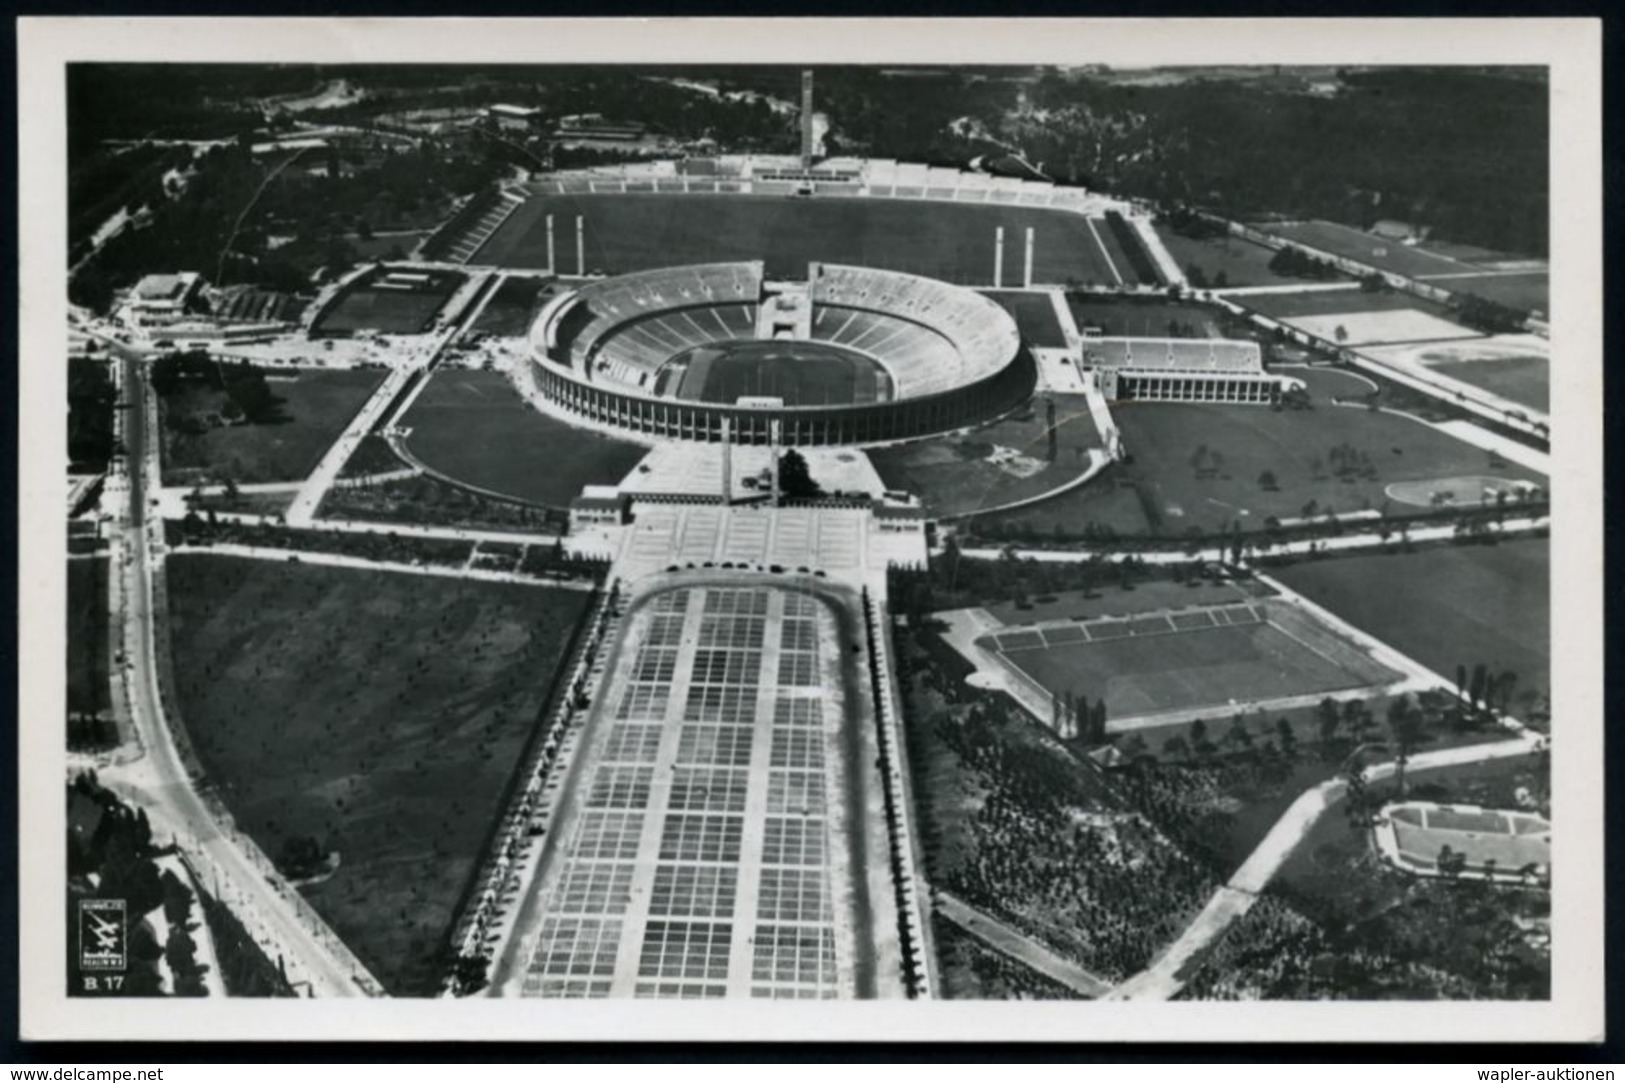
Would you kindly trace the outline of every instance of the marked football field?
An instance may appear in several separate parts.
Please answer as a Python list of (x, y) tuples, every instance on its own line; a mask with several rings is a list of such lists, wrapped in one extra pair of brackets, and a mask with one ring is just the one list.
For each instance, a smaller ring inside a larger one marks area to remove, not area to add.
[(1210, 706), (1214, 708), (1385, 683), (1399, 676), (1316, 624), (1298, 609), (1281, 605), (1241, 604), (1196, 608), (998, 633), (989, 638), (1003, 660), (1056, 696), (1072, 692), (1106, 700), (1109, 716), (1118, 719)]
[(893, 394), (891, 377), (877, 362), (862, 353), (829, 343), (780, 341), (741, 341), (693, 348), (670, 360), (662, 370), (660, 377), (677, 376), (676, 397), (687, 400), (732, 404), (744, 396), (768, 396), (782, 399), (786, 406), (863, 404), (889, 400)]

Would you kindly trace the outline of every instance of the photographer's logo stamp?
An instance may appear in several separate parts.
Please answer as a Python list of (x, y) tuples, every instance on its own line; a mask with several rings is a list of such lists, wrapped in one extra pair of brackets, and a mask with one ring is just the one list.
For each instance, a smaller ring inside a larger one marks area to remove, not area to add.
[(80, 966), (82, 970), (121, 971), (127, 967), (127, 930), (125, 901), (121, 899), (81, 899), (79, 905)]

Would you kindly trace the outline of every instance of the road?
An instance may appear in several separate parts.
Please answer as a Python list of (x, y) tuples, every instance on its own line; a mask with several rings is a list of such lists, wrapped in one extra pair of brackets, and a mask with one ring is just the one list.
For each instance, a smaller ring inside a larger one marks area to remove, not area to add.
[(157, 458), (147, 436), (153, 413), (138, 353), (121, 349), (127, 403), (124, 420), (129, 499), (120, 572), (126, 579), (123, 619), (128, 671), (126, 683), (132, 720), (145, 754), (142, 759), (116, 769), (117, 778), (151, 798), (184, 847), (199, 852), (224, 886), (222, 891), (247, 927), (262, 932), (285, 962), (290, 980), (307, 983), (314, 996), (350, 996), (382, 988), (326, 927), (312, 928), (314, 913), (293, 900), (298, 897), (251, 842), (227, 832), (195, 789), (164, 718), (158, 671), (159, 664), (153, 615), (155, 562), (159, 560), (161, 521), (147, 516), (148, 493), (156, 490)]
[(935, 895), (934, 912), (996, 950), (1021, 962), (1038, 972), (1087, 998), (1099, 998), (1110, 992), (1112, 987), (1094, 975), (1002, 922), (939, 889)]

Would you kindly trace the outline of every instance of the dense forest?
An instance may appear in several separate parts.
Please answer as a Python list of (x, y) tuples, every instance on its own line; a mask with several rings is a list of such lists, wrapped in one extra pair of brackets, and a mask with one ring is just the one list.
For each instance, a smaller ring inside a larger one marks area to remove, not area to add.
[(1387, 69), (1341, 72), (1337, 93), (1327, 96), (1283, 90), (1278, 83), (1196, 79), (1162, 86), (1121, 85), (1047, 70), (1028, 82), (992, 79), (964, 72), (896, 76), (869, 68), (819, 71), (820, 106), (831, 114), (835, 149), (915, 160), (962, 160), (998, 144), (1022, 152), (1054, 178), (1164, 203), (1206, 207), (1232, 217), (1321, 217), (1366, 228), (1379, 218), (1397, 218), (1432, 228), (1436, 238), (1539, 256), (1547, 252), (1549, 94), (1544, 80), (1448, 69)]

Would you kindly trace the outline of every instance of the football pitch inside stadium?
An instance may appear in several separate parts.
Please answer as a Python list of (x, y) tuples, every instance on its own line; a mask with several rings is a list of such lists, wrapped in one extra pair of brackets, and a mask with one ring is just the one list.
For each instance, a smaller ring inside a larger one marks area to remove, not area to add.
[(1289, 632), (1264, 605), (1240, 604), (1148, 614), (1126, 619), (1107, 619), (995, 633), (989, 642), (1006, 663), (1058, 697), (1070, 692), (1106, 700), (1108, 716), (1117, 719), (1208, 707), (1223, 710), (1257, 702), (1357, 688), (1391, 680), (1398, 676), (1345, 642), (1329, 649), (1332, 632), (1305, 627), (1306, 617), (1297, 615)]
[(856, 351), (828, 343), (780, 341), (743, 341), (696, 347), (671, 360), (656, 384), (657, 392), (667, 378), (675, 378), (675, 397), (686, 400), (733, 404), (742, 397), (776, 397), (788, 406), (863, 404), (890, 400), (893, 389), (890, 375), (874, 360)]
[[(1023, 271), (1025, 228), (1035, 229), (1034, 282), (1063, 283), (1070, 279), (1114, 284), (1117, 280), (1083, 216), (1067, 211), (918, 200), (641, 193), (535, 196), (518, 208), (471, 258), (471, 263), (535, 269), (548, 267), (546, 216), (553, 215), (558, 273), (620, 273), (696, 262), (764, 259), (769, 276), (805, 276), (809, 262), (820, 261), (913, 273), (959, 284), (984, 285), (993, 283), (996, 227), (1004, 227), (1004, 284), (1017, 284)], [(575, 217), (582, 217), (584, 269), (575, 262)]]

